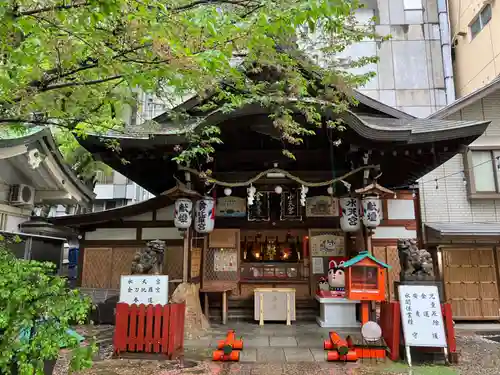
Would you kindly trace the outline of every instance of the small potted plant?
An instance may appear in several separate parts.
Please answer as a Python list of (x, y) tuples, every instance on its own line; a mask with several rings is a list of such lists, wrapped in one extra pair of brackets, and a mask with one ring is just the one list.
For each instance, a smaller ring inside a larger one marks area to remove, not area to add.
[(61, 349), (65, 348), (71, 351), (71, 368), (76, 370), (90, 366), (95, 347), (91, 345), (81, 345), (78, 335), (72, 334), (70, 325), (83, 323), (87, 317), (92, 306), (91, 301), (76, 290), (69, 290), (64, 279), (55, 275), (55, 265), (49, 262), (41, 262), (18, 259), (9, 251), (9, 243), (0, 234), (0, 374), (5, 375), (11, 374), (30, 375), (51, 374)]

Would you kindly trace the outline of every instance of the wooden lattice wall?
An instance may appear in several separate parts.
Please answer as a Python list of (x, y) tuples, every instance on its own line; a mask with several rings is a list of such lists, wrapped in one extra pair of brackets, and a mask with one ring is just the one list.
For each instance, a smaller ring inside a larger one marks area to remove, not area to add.
[(495, 320), (500, 319), (497, 274), (498, 258), (495, 260), (494, 249), (490, 247), (483, 247), (467, 248), (443, 248), (443, 274), (446, 298), (447, 302), (451, 304), (454, 318), (460, 320)]
[[(130, 274), (131, 264), (136, 252), (142, 248), (141, 245), (136, 247), (93, 248), (85, 248), (82, 275), (82, 288), (119, 289), (121, 276)], [(167, 246), (164, 258), (164, 273), (169, 276), (169, 280), (182, 279), (183, 265), (183, 248), (180, 246)]]
[(388, 301), (396, 301), (396, 291), (394, 287), (394, 282), (400, 280), (400, 272), (401, 270), (398, 253), (397, 246), (373, 246), (373, 255), (378, 259), (382, 261), (391, 266), (391, 269), (387, 271), (386, 288), (386, 297)]

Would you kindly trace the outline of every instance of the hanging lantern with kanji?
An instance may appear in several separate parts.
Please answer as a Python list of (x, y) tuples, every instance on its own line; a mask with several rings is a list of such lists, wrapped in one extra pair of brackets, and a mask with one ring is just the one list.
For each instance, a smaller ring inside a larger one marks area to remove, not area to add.
[(355, 232), (360, 230), (360, 214), (359, 199), (352, 197), (339, 198), (340, 214), (340, 224), (342, 231), (347, 232)]
[(176, 228), (181, 229), (187, 229), (191, 226), (192, 220), (192, 212), (193, 204), (191, 200), (186, 198), (180, 198), (175, 201), (174, 210), (174, 224)]
[(362, 198), (363, 216), (363, 223), (365, 227), (369, 229), (373, 229), (380, 225), (381, 217), (380, 219), (381, 201), (378, 197), (372, 196), (367, 196)]
[(209, 197), (204, 197), (196, 202), (195, 206), (194, 229), (199, 233), (209, 233), (213, 231), (215, 223), (215, 202), (213, 198)]

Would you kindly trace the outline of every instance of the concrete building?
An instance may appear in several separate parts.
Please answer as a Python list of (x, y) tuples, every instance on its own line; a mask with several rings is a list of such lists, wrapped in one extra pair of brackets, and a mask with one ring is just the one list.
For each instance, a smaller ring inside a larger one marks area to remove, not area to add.
[(492, 81), (500, 74), (500, 5), (493, 0), (448, 0), (451, 29), (452, 33), (453, 57), (453, 65), (456, 78), (455, 83), (458, 98), (471, 93)]
[(485, 120), (491, 122), (484, 134), (458, 154), (423, 178), (419, 184), (421, 208), (421, 216), (424, 228), (426, 247), (436, 252), (440, 274), (444, 281), (446, 297), (452, 304), (455, 319), (472, 320), (496, 320), (500, 318), (499, 286), (500, 234), (500, 76), (480, 89), (459, 99), (449, 106), (433, 114), (429, 119), (440, 119), (470, 121)]
[(377, 76), (359, 90), (365, 94), (388, 105), (420, 118), (424, 118), (455, 100), (455, 93), (451, 60), (450, 36), (446, 0), (364, 0), (365, 7), (357, 11), (358, 19), (362, 22), (369, 22), (374, 16), (376, 30), (379, 35), (391, 35), (391, 39), (381, 43), (366, 41), (350, 46), (338, 58), (349, 59), (377, 55), (380, 62), (355, 70), (360, 73), (375, 71)]
[(38, 216), (37, 207), (43, 207), (53, 212), (44, 212), (44, 216), (56, 216), (56, 209), (58, 205), (64, 210), (64, 214), (84, 213), (91, 206), (94, 195), (90, 187), (81, 182), (70, 168), (64, 163), (62, 156), (59, 152), (49, 129), (41, 129), (33, 128), (27, 136), (17, 137), (5, 132), (0, 132), (0, 231), (15, 232), (20, 232), (20, 224), (28, 220), (33, 212)]

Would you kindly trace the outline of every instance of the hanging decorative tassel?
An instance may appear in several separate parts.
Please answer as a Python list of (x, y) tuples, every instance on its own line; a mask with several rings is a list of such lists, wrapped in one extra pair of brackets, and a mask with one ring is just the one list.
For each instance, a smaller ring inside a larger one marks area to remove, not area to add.
[(306, 205), (306, 196), (308, 191), (308, 187), (304, 185), (302, 185), (301, 188), (301, 193), (300, 202), (303, 207)]

